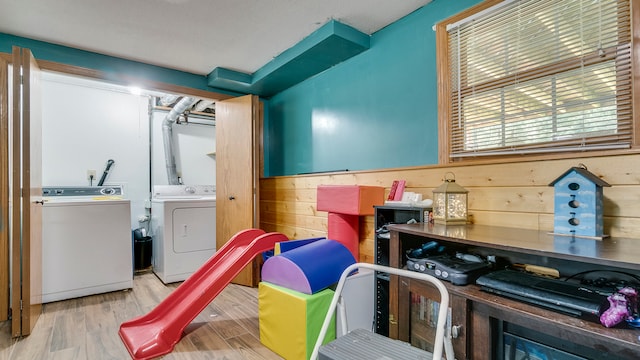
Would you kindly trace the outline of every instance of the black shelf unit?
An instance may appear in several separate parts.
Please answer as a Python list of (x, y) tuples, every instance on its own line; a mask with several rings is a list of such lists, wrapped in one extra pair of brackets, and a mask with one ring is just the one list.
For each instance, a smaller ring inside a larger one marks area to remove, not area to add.
[[(374, 257), (377, 265), (390, 266), (389, 259), (390, 252), (389, 241), (389, 232), (384, 231), (385, 226), (389, 224), (403, 224), (415, 221), (415, 222), (422, 223), (429, 221), (430, 207), (401, 206), (393, 205), (374, 206), (375, 242), (375, 252)], [(376, 290), (375, 329), (376, 333), (386, 336), (390, 335), (389, 334), (389, 274), (381, 272), (376, 272)]]

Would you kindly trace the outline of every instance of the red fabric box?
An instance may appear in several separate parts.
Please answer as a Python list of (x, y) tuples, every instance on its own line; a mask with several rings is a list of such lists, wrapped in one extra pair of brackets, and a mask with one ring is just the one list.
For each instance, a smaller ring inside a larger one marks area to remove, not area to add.
[(317, 188), (317, 210), (350, 215), (374, 215), (374, 206), (380, 205), (384, 205), (384, 188), (376, 186), (344, 185), (319, 185)]

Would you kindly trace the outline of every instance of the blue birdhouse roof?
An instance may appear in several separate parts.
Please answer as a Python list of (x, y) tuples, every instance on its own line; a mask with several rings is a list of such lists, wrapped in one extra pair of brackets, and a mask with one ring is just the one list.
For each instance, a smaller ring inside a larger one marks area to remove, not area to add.
[(612, 186), (597, 176), (590, 172), (586, 168), (580, 167), (572, 167), (548, 185), (553, 186), (560, 180), (565, 177), (570, 173), (575, 172), (581, 175), (598, 186), (604, 187), (608, 187)]

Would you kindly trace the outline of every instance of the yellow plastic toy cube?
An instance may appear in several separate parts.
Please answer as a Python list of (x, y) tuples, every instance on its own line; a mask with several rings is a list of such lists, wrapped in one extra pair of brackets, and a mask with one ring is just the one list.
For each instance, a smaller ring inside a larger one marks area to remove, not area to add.
[[(311, 295), (306, 294), (262, 281), (259, 285), (259, 316), (260, 338), (261, 343), (279, 355), (288, 360), (308, 360), (311, 354), (334, 293), (332, 289), (326, 289)], [(325, 337), (323, 344), (335, 339), (335, 315)]]

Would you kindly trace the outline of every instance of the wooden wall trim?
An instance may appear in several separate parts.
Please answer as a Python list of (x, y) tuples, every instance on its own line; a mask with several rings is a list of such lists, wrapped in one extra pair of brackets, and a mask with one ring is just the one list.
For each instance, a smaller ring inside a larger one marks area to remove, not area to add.
[(436, 63), (438, 87), (438, 143), (438, 162), (441, 164), (448, 164), (450, 161), (449, 153), (450, 143), (450, 132), (448, 119), (451, 119), (451, 101), (448, 95), (451, 91), (449, 78), (450, 80), (449, 62), (448, 58), (449, 54), (446, 27), (446, 23), (440, 23), (436, 25), (436, 55), (437, 53)]
[[(233, 98), (235, 96), (222, 93), (202, 90), (171, 84), (133, 77), (131, 76), (121, 75), (117, 81), (118, 84), (123, 85), (135, 84), (140, 87), (147, 90), (152, 90), (165, 92), (184, 95), (194, 96), (218, 101)], [(42, 70), (58, 72), (73, 75), (87, 77), (99, 80), (114, 82), (109, 80), (105, 73), (101, 71), (47, 61), (39, 61)]]

